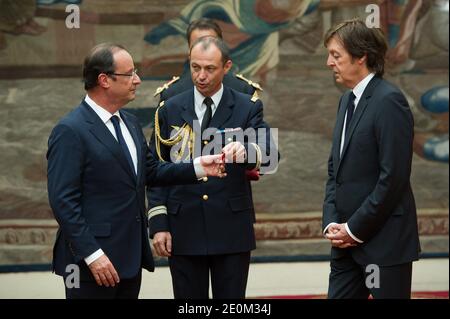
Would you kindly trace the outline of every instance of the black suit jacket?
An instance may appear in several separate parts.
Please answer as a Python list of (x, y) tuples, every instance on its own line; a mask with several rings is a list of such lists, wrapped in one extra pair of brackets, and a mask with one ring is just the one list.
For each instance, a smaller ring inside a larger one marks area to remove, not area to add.
[[(249, 251), (255, 248), (255, 238), (253, 224), (255, 222), (254, 209), (251, 197), (251, 187), (246, 177), (245, 170), (254, 168), (256, 164), (226, 164), (227, 177), (221, 179), (212, 177), (189, 186), (179, 186), (151, 189), (149, 193), (149, 207), (153, 208), (162, 205), (167, 206), (167, 214), (160, 214), (150, 218), (150, 235), (162, 231), (170, 231), (172, 236), (172, 255), (203, 255), (236, 253)], [(265, 128), (269, 126), (263, 121), (263, 106), (261, 101), (252, 102), (249, 95), (243, 94), (224, 86), (223, 96), (214, 115), (211, 120), (210, 126), (218, 129), (237, 128), (244, 130), (248, 128)], [(194, 93), (192, 87), (190, 90), (170, 98), (159, 111), (161, 134), (165, 139), (169, 136), (173, 126), (180, 127), (186, 122), (192, 127), (193, 121), (197, 119), (194, 108)], [(266, 135), (255, 142), (267, 153), (277, 151), (270, 148), (270, 131)], [(212, 143), (218, 143), (219, 151), (228, 141), (224, 141), (223, 135), (213, 137)], [(170, 160), (170, 148), (162, 146), (162, 154), (166, 160)], [(204, 195), (208, 196), (207, 200), (203, 199)], [(153, 142), (150, 147), (155, 147)], [(196, 147), (200, 147), (197, 142)]]
[(106, 126), (92, 109), (83, 101), (79, 106), (61, 120), (52, 131), (48, 143), (48, 191), (50, 204), (59, 227), (53, 253), (53, 269), (60, 275), (65, 275), (67, 264), (76, 264), (80, 266), (82, 278), (94, 280), (83, 259), (101, 248), (111, 261), (118, 272), (120, 278), (133, 278), (142, 266), (152, 272), (154, 265), (147, 234), (147, 219), (145, 215), (145, 185), (150, 183), (162, 185), (166, 185), (176, 182), (196, 182), (196, 177), (192, 164), (184, 164), (176, 165), (168, 163), (162, 164), (152, 158), (137, 119), (132, 115), (120, 110), (121, 116), (132, 136), (137, 149), (138, 161), (137, 176), (132, 170), (120, 146)]
[[(413, 135), (414, 129), (413, 117), (406, 99), (399, 89), (379, 77), (374, 77), (367, 86), (358, 104), (352, 119), (341, 156), (340, 151), (341, 134), (350, 91), (346, 92), (340, 100), (330, 157), (328, 164), (328, 178), (323, 209), (323, 228), (332, 222), (342, 223), (347, 222), (352, 233), (364, 243), (354, 248), (349, 248), (354, 259), (361, 264), (394, 265), (417, 260), (420, 249), (415, 202), (410, 183)], [(332, 257), (338, 257), (344, 250), (332, 247)]]

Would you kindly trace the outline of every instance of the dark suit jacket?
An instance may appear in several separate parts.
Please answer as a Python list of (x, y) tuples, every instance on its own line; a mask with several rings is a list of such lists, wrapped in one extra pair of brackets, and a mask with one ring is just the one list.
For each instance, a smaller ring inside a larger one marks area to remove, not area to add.
[[(352, 119), (341, 157), (340, 153), (340, 143), (345, 113), (350, 91), (346, 92), (340, 101), (333, 137), (332, 149), (328, 164), (328, 178), (323, 209), (323, 228), (332, 222), (342, 223), (347, 222), (352, 233), (364, 243), (354, 248), (349, 248), (355, 261), (361, 264), (395, 265), (417, 260), (420, 249), (415, 202), (410, 183), (413, 135), (414, 129), (413, 117), (406, 99), (399, 89), (379, 77), (374, 77), (367, 86), (359, 102)], [(332, 247), (332, 257), (338, 257), (342, 249)]]
[[(251, 198), (251, 187), (245, 175), (245, 170), (254, 168), (255, 164), (232, 164), (226, 166), (227, 175), (225, 179), (209, 178), (205, 181), (199, 181), (196, 185), (167, 187), (151, 190), (149, 194), (149, 204), (150, 208), (162, 205), (166, 206), (168, 214), (156, 215), (150, 219), (150, 235), (162, 231), (170, 231), (172, 236), (172, 255), (195, 255), (224, 254), (250, 251), (255, 248), (255, 238), (253, 225), (255, 221), (253, 204)], [(258, 128), (267, 127), (263, 120), (263, 107), (260, 101), (252, 102), (249, 95), (243, 94), (224, 86), (224, 92), (220, 103), (209, 125), (217, 129), (234, 128)], [(194, 93), (192, 87), (190, 90), (170, 98), (160, 110), (159, 116), (162, 137), (168, 138), (173, 126), (181, 126), (186, 122), (192, 127), (193, 120), (197, 119), (194, 108)], [(257, 141), (258, 145), (268, 153), (275, 150), (270, 150), (268, 135)], [(165, 159), (170, 160), (169, 147), (162, 147), (162, 152)], [(214, 138), (213, 142), (220, 143), (219, 150), (225, 145)], [(204, 195), (208, 196), (207, 200), (202, 199)]]
[[(172, 85), (167, 89), (161, 92), (160, 101), (165, 101), (171, 97), (191, 89), (194, 85), (191, 76), (189, 72), (184, 72), (180, 79)], [(223, 82), (224, 85), (233, 89), (239, 92), (251, 95), (253, 94), (255, 89), (245, 81), (239, 79), (234, 75), (230, 73), (226, 73), (224, 77)]]
[(94, 111), (83, 101), (80, 105), (60, 121), (53, 130), (48, 140), (48, 191), (50, 204), (59, 226), (53, 253), (53, 269), (60, 275), (64, 275), (67, 264), (80, 264), (82, 277), (92, 279), (89, 271), (83, 259), (101, 248), (111, 261), (118, 272), (120, 278), (133, 278), (142, 267), (152, 272), (154, 265), (147, 234), (147, 219), (145, 215), (145, 184), (152, 183), (166, 185), (175, 182), (196, 182), (196, 177), (192, 164), (160, 164), (152, 158), (137, 118), (123, 111), (119, 111), (131, 134), (137, 148), (138, 164), (137, 177), (130, 167), (120, 146), (108, 129)]

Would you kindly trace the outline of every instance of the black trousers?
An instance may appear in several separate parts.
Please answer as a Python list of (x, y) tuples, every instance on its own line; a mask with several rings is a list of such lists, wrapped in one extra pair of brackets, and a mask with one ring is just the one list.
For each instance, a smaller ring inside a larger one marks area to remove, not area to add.
[(212, 294), (214, 299), (243, 299), (245, 296), (250, 260), (250, 252), (233, 254), (200, 256), (175, 256), (169, 257), (169, 263), (172, 279), (174, 295), (175, 299), (209, 299), (209, 277), (211, 274), (211, 282)]
[(411, 293), (412, 267), (412, 262), (391, 266), (361, 265), (356, 263), (349, 253), (336, 259), (332, 259), (330, 264), (331, 268), (329, 279), (328, 299), (367, 299), (371, 294), (374, 299), (411, 299)]
[[(65, 284), (66, 299), (137, 299), (139, 294), (141, 283), (142, 275), (142, 271), (140, 270), (137, 276), (133, 278), (127, 279), (120, 279), (120, 282), (113, 287), (100, 286), (94, 281), (80, 281), (80, 288), (68, 288)], [(64, 283), (66, 282), (64, 277)]]

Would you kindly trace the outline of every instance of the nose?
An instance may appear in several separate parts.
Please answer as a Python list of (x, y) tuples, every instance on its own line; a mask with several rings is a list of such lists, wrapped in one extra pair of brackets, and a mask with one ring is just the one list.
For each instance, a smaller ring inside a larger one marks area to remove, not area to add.
[(137, 85), (141, 84), (141, 80), (138, 74), (135, 74), (133, 78), (133, 84)]
[(199, 79), (206, 79), (206, 71), (203, 69), (201, 69), (199, 73)]
[(333, 57), (330, 55), (328, 55), (327, 61), (326, 63), (328, 67), (333, 67), (334, 65)]

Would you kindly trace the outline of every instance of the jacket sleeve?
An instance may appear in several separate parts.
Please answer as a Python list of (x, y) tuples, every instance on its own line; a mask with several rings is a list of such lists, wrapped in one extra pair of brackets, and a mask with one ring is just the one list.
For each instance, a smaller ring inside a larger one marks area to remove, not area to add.
[(49, 202), (55, 217), (66, 239), (68, 240), (71, 251), (75, 258), (76, 262), (90, 255), (101, 248), (95, 238), (90, 231), (87, 223), (82, 214), (82, 181), (84, 157), (81, 143), (78, 135), (67, 125), (59, 124), (52, 131), (48, 141), (48, 150), (47, 154), (48, 166), (47, 174), (48, 180), (48, 190)]
[(330, 155), (328, 162), (328, 178), (326, 184), (325, 197), (323, 205), (322, 226), (323, 231), (329, 224), (334, 222), (336, 223), (338, 222), (338, 218), (336, 210), (335, 201), (335, 175), (333, 163), (333, 148)]
[[(146, 193), (148, 205), (148, 210), (149, 232), (150, 238), (153, 238), (155, 233), (163, 231), (169, 231), (169, 225), (167, 215), (167, 204), (166, 206), (169, 191), (169, 187), (158, 187), (155, 186), (151, 187), (147, 187)], [(160, 110), (159, 122), (162, 136), (167, 138), (167, 132), (165, 116), (166, 113), (164, 108)], [(149, 146), (149, 151), (153, 157), (159, 159), (156, 149), (155, 137), (155, 132), (153, 131)], [(168, 148), (161, 144), (160, 152), (164, 160), (168, 161), (170, 157)]]
[(192, 161), (188, 163), (182, 163), (160, 162), (150, 150), (144, 137), (146, 153), (146, 182), (147, 186), (165, 186), (196, 183), (197, 179)]
[(377, 112), (375, 120), (375, 131), (379, 157), (378, 159), (380, 172), (377, 183), (374, 189), (348, 221), (348, 225), (353, 234), (362, 241), (366, 241), (376, 234), (400, 202), (403, 195), (410, 184), (410, 178), (413, 148), (413, 133), (414, 127), (412, 114), (405, 98), (401, 92), (396, 91), (384, 96), (377, 107)]
[[(335, 147), (340, 147), (340, 145), (334, 145), (337, 144), (333, 142), (332, 145), (328, 161), (328, 176), (325, 189), (325, 196), (323, 205), (322, 224), (322, 231), (332, 222), (338, 223), (339, 221), (336, 209), (335, 203), (336, 193), (336, 189), (335, 170), (333, 160), (333, 155), (335, 151)], [(341, 106), (342, 100), (341, 96), (338, 106), (337, 111), (338, 115)], [(337, 128), (337, 122), (335, 125), (335, 132)]]

